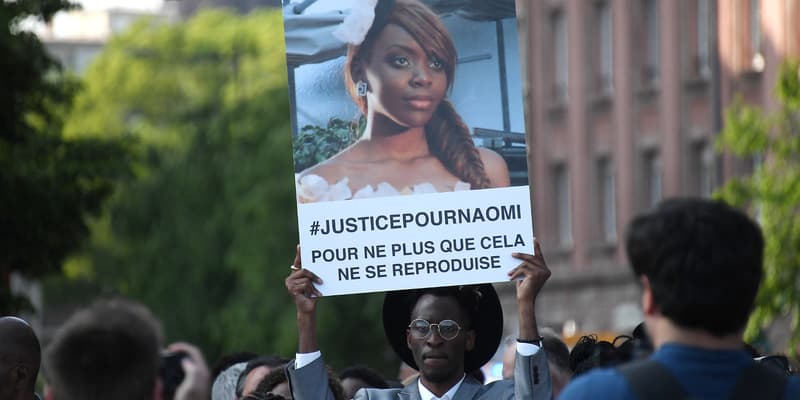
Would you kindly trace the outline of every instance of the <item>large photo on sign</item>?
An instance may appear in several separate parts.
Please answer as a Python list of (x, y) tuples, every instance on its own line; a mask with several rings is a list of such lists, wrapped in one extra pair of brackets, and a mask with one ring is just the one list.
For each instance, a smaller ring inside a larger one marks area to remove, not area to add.
[(507, 280), (506, 272), (518, 264), (511, 252), (533, 252), (533, 238), (527, 171), (521, 75), (513, 1), (321, 0), (295, 2), (284, 7), (284, 14), (292, 112), (294, 167), (303, 265), (324, 279), (319, 291), (327, 295)]

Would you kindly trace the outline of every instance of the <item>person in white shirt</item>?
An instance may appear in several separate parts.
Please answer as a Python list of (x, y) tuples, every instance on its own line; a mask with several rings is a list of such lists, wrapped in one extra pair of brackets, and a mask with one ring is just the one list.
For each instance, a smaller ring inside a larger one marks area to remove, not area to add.
[[(384, 331), (391, 345), (401, 359), (420, 373), (420, 377), (404, 388), (386, 389), (362, 389), (356, 393), (354, 399), (398, 399), (421, 400), (444, 399), (455, 400), (480, 399), (551, 399), (552, 391), (546, 356), (542, 348), (535, 315), (535, 299), (550, 275), (537, 241), (535, 247), (536, 255), (513, 253), (522, 263), (508, 273), (510, 280), (516, 280), (519, 333), (514, 379), (497, 381), (484, 385), (465, 373), (479, 368), (491, 358), (499, 346), (503, 328), (502, 309), (496, 292), (491, 284), (438, 288), (429, 288), (386, 293), (383, 309)], [(322, 294), (313, 286), (322, 282), (314, 273), (302, 268), (298, 249), (291, 272), (285, 283), (296, 304), (299, 341), (299, 349), (296, 358), (287, 368), (292, 396), (296, 400), (333, 399), (328, 388), (327, 376), (316, 336), (316, 304)]]

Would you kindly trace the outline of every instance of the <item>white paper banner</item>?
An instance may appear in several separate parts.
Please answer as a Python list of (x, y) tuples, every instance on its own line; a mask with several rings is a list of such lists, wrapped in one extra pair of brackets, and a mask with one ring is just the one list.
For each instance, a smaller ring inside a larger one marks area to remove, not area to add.
[(490, 282), (508, 281), (507, 273), (521, 262), (510, 255), (514, 252), (533, 253), (532, 224), (528, 185), (502, 188), (320, 203), (298, 204), (303, 266), (317, 274), (325, 282), (317, 288), (325, 295), (331, 295)]

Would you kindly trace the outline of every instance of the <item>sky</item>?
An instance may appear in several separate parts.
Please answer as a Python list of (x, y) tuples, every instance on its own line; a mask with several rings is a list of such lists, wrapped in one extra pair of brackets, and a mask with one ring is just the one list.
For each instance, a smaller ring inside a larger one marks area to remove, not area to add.
[(20, 28), (37, 33), (41, 37), (61, 39), (87, 39), (102, 40), (109, 35), (108, 21), (101, 18), (92, 18), (92, 15), (97, 16), (97, 12), (110, 9), (120, 9), (128, 11), (147, 13), (157, 13), (161, 10), (165, 0), (72, 0), (72, 2), (80, 4), (87, 13), (76, 13), (60, 12), (55, 15), (49, 27), (37, 18), (31, 17), (20, 22)]

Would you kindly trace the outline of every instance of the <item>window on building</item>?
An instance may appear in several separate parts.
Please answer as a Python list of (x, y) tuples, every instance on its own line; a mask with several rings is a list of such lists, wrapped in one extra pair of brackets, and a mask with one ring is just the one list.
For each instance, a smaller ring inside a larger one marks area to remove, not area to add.
[(563, 248), (571, 247), (572, 243), (571, 207), (571, 203), (569, 183), (569, 179), (566, 166), (562, 165), (557, 165), (553, 171), (553, 176), (555, 200), (555, 207), (557, 211), (556, 218), (556, 222), (557, 236), (559, 241), (559, 245)]
[(568, 73), (569, 67), (567, 22), (565, 13), (560, 9), (553, 12), (550, 17), (551, 32), (553, 40), (553, 85), (553, 101), (557, 103), (565, 103), (568, 92)]
[(696, 0), (696, 37), (695, 46), (696, 50), (695, 57), (695, 73), (697, 77), (705, 79), (709, 78), (711, 73), (710, 64), (710, 39), (709, 30), (711, 22), (710, 15), (710, 0)]
[(612, 160), (606, 157), (598, 161), (598, 203), (599, 207), (598, 211), (602, 240), (606, 243), (611, 243), (615, 241), (617, 236), (616, 215), (615, 178)]
[(690, 166), (689, 181), (692, 183), (694, 194), (704, 197), (710, 197), (716, 186), (716, 157), (712, 146), (705, 140), (692, 145)]
[(749, 23), (750, 33), (749, 37), (750, 43), (751, 67), (753, 71), (759, 72), (763, 71), (765, 62), (762, 54), (761, 53), (761, 46), (762, 36), (760, 22), (761, 13), (760, 6), (760, 0), (750, 0), (749, 5)]
[(643, 21), (645, 25), (645, 47), (643, 69), (643, 81), (644, 85), (650, 87), (657, 86), (659, 78), (660, 50), (660, 26), (659, 21), (658, 0), (643, 0)]
[(662, 170), (660, 156), (656, 151), (647, 151), (644, 156), (643, 168), (644, 188), (644, 204), (646, 208), (653, 208), (662, 199)]
[(597, 32), (596, 39), (598, 42), (595, 47), (597, 52), (598, 88), (601, 94), (611, 94), (613, 86), (613, 28), (611, 6), (608, 1), (603, 1), (596, 4), (595, 15), (597, 23)]

